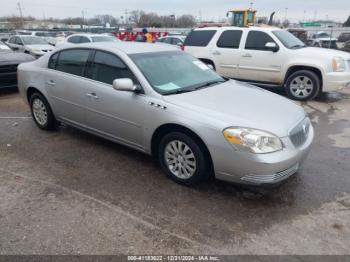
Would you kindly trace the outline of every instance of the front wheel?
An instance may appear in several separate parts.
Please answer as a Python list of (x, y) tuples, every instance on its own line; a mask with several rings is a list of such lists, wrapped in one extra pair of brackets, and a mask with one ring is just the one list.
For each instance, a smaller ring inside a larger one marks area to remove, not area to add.
[(32, 116), (35, 122), (39, 128), (46, 130), (54, 130), (56, 126), (56, 120), (53, 114), (50, 106), (48, 102), (45, 98), (44, 96), (39, 93), (34, 93), (30, 98), (30, 105)]
[(181, 132), (173, 132), (164, 136), (160, 143), (158, 153), (158, 158), (161, 166), (165, 173), (173, 180), (178, 183), (189, 186), (195, 185), (209, 177), (211, 171), (210, 164), (210, 160), (204, 146), (193, 138)]
[(294, 100), (304, 101), (311, 100), (319, 94), (321, 86), (320, 84), (320, 80), (317, 75), (313, 72), (308, 70), (299, 70), (290, 75), (287, 79), (285, 84), (285, 88), (288, 96), (289, 97)]

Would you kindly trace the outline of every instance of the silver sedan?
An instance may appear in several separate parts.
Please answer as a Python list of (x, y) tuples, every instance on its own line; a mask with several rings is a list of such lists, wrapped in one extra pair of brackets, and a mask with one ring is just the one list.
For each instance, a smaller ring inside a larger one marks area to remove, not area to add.
[(130, 43), (94, 43), (60, 48), (36, 61), (20, 65), (18, 71), (19, 88), (24, 100), (29, 103), (34, 121), (41, 129), (54, 130), (60, 121), (94, 134), (154, 156), (166, 174), (176, 182), (187, 185), (193, 185), (213, 175), (219, 179), (236, 183), (257, 185), (277, 183), (296, 173), (306, 158), (313, 140), (314, 132), (309, 119), (302, 108), (289, 100), (259, 88), (221, 77), (202, 62), (174, 47), (160, 44)]

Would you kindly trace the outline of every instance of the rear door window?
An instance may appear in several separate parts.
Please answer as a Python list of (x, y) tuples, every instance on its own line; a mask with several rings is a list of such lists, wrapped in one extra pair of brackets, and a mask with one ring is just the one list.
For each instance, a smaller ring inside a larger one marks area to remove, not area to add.
[(73, 36), (69, 38), (68, 38), (67, 42), (74, 43), (79, 43), (80, 41), (80, 36)]
[(268, 48), (265, 47), (266, 43), (271, 42), (275, 43), (275, 42), (269, 35), (264, 32), (258, 31), (249, 31), (246, 42), (245, 47), (245, 49), (252, 50), (268, 51)]
[(55, 53), (55, 54), (51, 56), (48, 64), (48, 68), (52, 69), (56, 69), (56, 65), (59, 54), (60, 53)]
[(80, 76), (84, 76), (85, 67), (90, 53), (90, 50), (84, 49), (72, 49), (70, 50), (65, 50), (60, 52), (59, 58), (56, 65), (56, 70), (75, 75)]
[(217, 47), (223, 48), (227, 48), (238, 49), (239, 47), (242, 35), (242, 31), (240, 30), (227, 30), (222, 33), (217, 43)]
[(175, 45), (182, 45), (182, 41), (181, 40), (177, 38), (173, 38), (172, 40), (172, 44)]
[(136, 78), (130, 70), (121, 59), (116, 56), (112, 54), (100, 51), (96, 51), (92, 65), (91, 70), (90, 68), (89, 78), (101, 82), (112, 85), (114, 80), (122, 78), (128, 78), (133, 79), (134, 83), (138, 82)]
[(200, 30), (198, 31), (192, 31), (188, 36), (185, 41), (185, 46), (194, 46), (203, 47), (207, 46), (215, 34), (216, 32), (216, 30)]
[(89, 38), (82, 36), (79, 41), (79, 43), (89, 43), (90, 42)]
[(16, 41), (15, 44), (19, 45), (23, 45), (23, 43), (20, 37), (16, 37)]

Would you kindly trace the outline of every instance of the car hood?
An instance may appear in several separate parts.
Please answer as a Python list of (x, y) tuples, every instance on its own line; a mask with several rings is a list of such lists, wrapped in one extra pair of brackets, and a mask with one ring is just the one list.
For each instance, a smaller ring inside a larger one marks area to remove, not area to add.
[(54, 48), (54, 47), (48, 44), (45, 44), (41, 45), (26, 45), (27, 48), (33, 50), (33, 49), (46, 50), (53, 50)]
[(341, 57), (345, 59), (346, 60), (350, 60), (350, 54), (346, 52), (332, 49), (321, 48), (315, 47), (306, 47), (304, 48), (294, 49), (293, 51), (295, 55), (310, 57), (313, 59), (315, 59), (315, 57), (320, 57), (325, 58), (332, 59), (335, 57)]
[(288, 136), (288, 131), (305, 117), (305, 112), (300, 106), (288, 99), (260, 88), (247, 84), (232, 80), (225, 82), (225, 83), (192, 92), (174, 95), (163, 96), (165, 101), (183, 108), (211, 117), (213, 121), (218, 120), (224, 122), (227, 127), (234, 126), (248, 127), (268, 131), (280, 137)]
[(6, 52), (0, 52), (0, 66), (7, 65), (11, 65), (18, 64), (35, 60), (36, 59), (32, 56), (28, 54), (10, 51)]

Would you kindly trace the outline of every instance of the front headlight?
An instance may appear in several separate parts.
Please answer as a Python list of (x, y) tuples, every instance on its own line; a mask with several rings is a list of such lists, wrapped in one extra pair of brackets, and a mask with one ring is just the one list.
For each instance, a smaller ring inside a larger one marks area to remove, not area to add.
[(226, 140), (232, 145), (236, 148), (242, 151), (249, 151), (253, 153), (259, 154), (276, 152), (277, 151), (282, 150), (283, 146), (281, 140), (276, 136), (270, 133), (263, 131), (249, 128), (235, 127), (225, 129), (223, 133)]
[(346, 65), (345, 60), (341, 57), (334, 57), (332, 61), (332, 68), (334, 72), (344, 72), (346, 69)]

